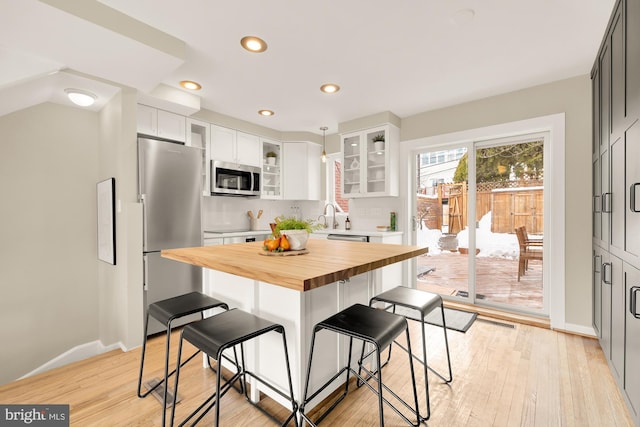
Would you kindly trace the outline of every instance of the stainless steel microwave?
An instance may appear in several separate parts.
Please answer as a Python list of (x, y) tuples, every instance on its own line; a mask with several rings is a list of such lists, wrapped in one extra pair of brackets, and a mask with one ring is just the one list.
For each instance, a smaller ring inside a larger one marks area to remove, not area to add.
[(210, 177), (211, 183), (211, 194), (216, 195), (243, 196), (260, 196), (260, 182), (261, 168), (247, 165), (239, 165), (235, 163), (211, 160), (211, 172)]

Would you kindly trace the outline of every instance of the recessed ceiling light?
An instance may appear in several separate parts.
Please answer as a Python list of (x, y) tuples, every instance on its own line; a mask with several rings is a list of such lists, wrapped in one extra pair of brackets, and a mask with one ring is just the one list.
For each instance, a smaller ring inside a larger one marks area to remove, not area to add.
[(275, 113), (271, 110), (259, 110), (258, 113), (259, 114), (263, 116), (273, 116)]
[(65, 91), (70, 100), (75, 104), (80, 106), (87, 107), (93, 105), (98, 96), (90, 92), (83, 90), (77, 89), (73, 89), (67, 88)]
[(259, 37), (251, 36), (246, 36), (241, 39), (241, 45), (247, 50), (251, 52), (259, 53), (260, 52), (264, 52), (267, 48), (267, 43)]
[(186, 89), (191, 90), (200, 90), (202, 86), (198, 83), (193, 81), (187, 80), (182, 80), (184, 81), (180, 81), (180, 86), (181, 86)]
[(326, 83), (328, 84), (323, 84), (320, 88), (321, 91), (325, 93), (334, 93), (340, 90), (340, 86), (336, 84), (330, 83)]

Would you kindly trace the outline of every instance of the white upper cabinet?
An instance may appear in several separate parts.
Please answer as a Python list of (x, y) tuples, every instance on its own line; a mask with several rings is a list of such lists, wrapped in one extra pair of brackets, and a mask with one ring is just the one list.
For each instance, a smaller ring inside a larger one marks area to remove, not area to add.
[(399, 129), (392, 125), (386, 125), (361, 131), (341, 135), (342, 149), (342, 193), (345, 198), (368, 197), (397, 196), (399, 192), (398, 150)]
[(261, 194), (261, 199), (283, 199), (282, 182), (282, 143), (263, 139), (262, 142), (262, 171)]
[(283, 158), (284, 198), (288, 200), (321, 200), (321, 155), (322, 147), (318, 144), (307, 142), (288, 142), (283, 144)]
[(203, 195), (207, 196), (210, 195), (210, 148), (210, 126), (208, 123), (188, 118), (187, 121), (187, 136), (186, 145), (202, 149), (202, 189)]
[(260, 141), (257, 136), (252, 135), (215, 125), (211, 125), (211, 159), (219, 161), (224, 161), (239, 164), (249, 165), (261, 167)]
[(138, 133), (148, 135), (155, 136), (170, 140), (182, 142), (186, 142), (186, 118), (180, 115), (140, 104), (138, 104), (137, 119), (137, 129)]

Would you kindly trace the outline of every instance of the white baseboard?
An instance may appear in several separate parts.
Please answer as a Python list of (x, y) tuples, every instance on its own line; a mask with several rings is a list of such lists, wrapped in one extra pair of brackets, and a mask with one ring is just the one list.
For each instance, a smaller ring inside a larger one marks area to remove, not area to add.
[(561, 327), (557, 327), (559, 328), (554, 327), (553, 329), (586, 336), (596, 338), (597, 336), (593, 327), (574, 324), (566, 323)]
[(126, 352), (126, 348), (120, 343), (113, 344), (108, 346), (105, 346), (98, 340), (92, 342), (86, 343), (75, 347), (58, 356), (23, 376), (20, 379), (26, 378), (49, 370), (91, 357), (119, 348)]

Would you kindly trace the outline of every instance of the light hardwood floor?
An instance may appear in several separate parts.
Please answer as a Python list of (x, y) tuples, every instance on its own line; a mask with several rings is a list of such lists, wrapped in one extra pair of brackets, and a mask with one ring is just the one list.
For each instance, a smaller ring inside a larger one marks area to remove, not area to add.
[[(449, 333), (454, 379), (450, 385), (445, 385), (432, 375), (429, 380), (431, 392), (432, 414), (428, 426), (632, 426), (631, 420), (596, 340), (518, 323), (512, 328), (477, 320), (466, 334), (453, 331)], [(117, 350), (0, 387), (0, 403), (70, 404), (71, 426), (160, 426), (160, 403), (150, 396), (143, 400), (136, 397), (136, 390), (140, 348), (126, 353)], [(363, 387), (352, 392), (321, 425), (332, 426), (372, 426), (378, 423), (376, 397)], [(181, 373), (180, 394), (183, 401), (176, 406), (180, 417), (199, 402), (212, 388), (213, 374), (196, 361)], [(222, 400), (221, 425), (261, 426), (270, 424), (269, 420), (232, 390)], [(385, 381), (406, 396), (409, 391), (407, 357), (395, 350), (391, 362), (383, 371)], [(431, 364), (443, 367), (445, 362), (441, 328), (427, 326)], [(160, 375), (163, 355), (163, 340), (155, 338), (149, 348), (149, 374)], [(385, 421), (388, 426), (406, 425), (388, 408), (385, 412)], [(419, 341), (419, 331), (415, 322), (410, 322), (415, 346)], [(281, 417), (285, 413), (281, 406), (266, 401), (268, 407), (276, 409)], [(202, 421), (201, 425), (213, 425), (210, 414)], [(421, 392), (423, 383), (419, 374), (418, 380)]]

